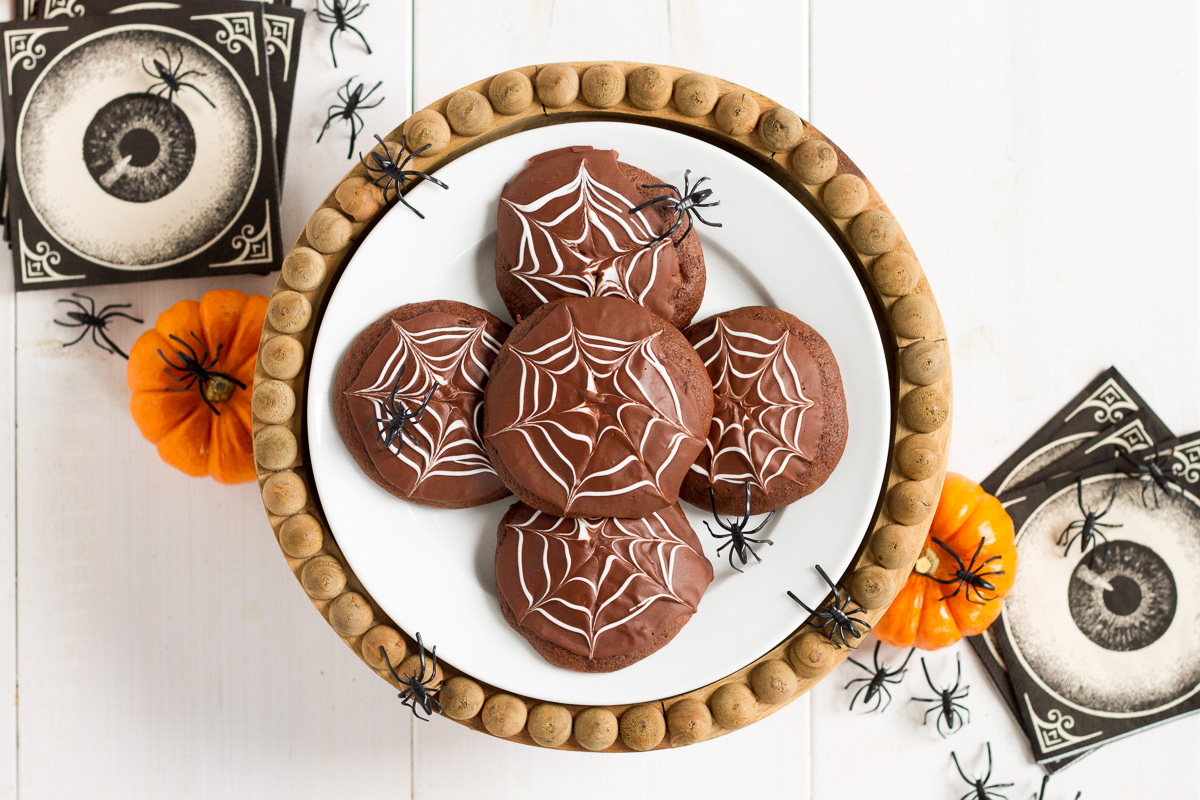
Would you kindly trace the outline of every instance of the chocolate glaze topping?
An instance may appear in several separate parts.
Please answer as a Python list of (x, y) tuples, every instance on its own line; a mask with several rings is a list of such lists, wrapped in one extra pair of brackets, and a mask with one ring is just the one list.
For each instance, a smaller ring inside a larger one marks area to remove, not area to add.
[(674, 503), (683, 477), (704, 446), (704, 420), (679, 366), (665, 357), (652, 316), (627, 301), (608, 297), (558, 303), (519, 341), (511, 340), (503, 360), (488, 384), (485, 435), (513, 478), (564, 516), (641, 516)]
[[(403, 322), (395, 322), (364, 363), (346, 394), (351, 414), (372, 461), (384, 479), (407, 496), (437, 501), (459, 494), (485, 496), (503, 487), (482, 446), (479, 434), (482, 418), (483, 388), (501, 343), (487, 332), (485, 322), (467, 320), (445, 312), (430, 312)], [(416, 413), (436, 381), (437, 385), (419, 419), (408, 420), (402, 433), (385, 448), (380, 446), (380, 435), (391, 416), (386, 405), (395, 386), (395, 408)]]
[(660, 214), (647, 212), (627, 213), (643, 199), (637, 187), (619, 171), (616, 151), (575, 146), (543, 153), (530, 159), (530, 166), (517, 175), (503, 190), (498, 212), (499, 246), (512, 274), (543, 302), (570, 296), (617, 296), (636, 302), (669, 321), (675, 317), (675, 295), (682, 281), (675, 249), (669, 238), (656, 243), (652, 241), (666, 229)]
[(698, 325), (688, 331), (688, 338), (700, 355), (713, 382), (715, 397), (713, 419), (705, 448), (691, 468), (715, 483), (723, 482), (740, 485), (747, 481), (763, 491), (770, 491), (774, 482), (800, 482), (814, 460), (823, 429), (824, 409), (820, 368), (800, 339), (779, 324), (763, 320), (716, 317), (711, 325)]
[(497, 588), (522, 625), (543, 639), (590, 659), (637, 653), (680, 616), (694, 613), (713, 575), (713, 568), (702, 552), (700, 542), (677, 504), (640, 519), (582, 518), (566, 519), (545, 514), (519, 503), (505, 517), (496, 558)]

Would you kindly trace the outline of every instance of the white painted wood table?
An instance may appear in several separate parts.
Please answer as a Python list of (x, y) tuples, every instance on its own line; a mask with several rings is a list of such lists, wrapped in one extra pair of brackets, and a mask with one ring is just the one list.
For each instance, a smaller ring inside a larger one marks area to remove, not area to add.
[[(982, 477), (1094, 373), (1115, 362), (1179, 433), (1200, 428), (1200, 270), (1197, 181), (1200, 156), (1196, 8), (1183, 0), (1133, 15), (1127, 3), (961, 2), (761, 2), (751, 12), (724, 1), (612, 0), (602, 3), (377, 0), (362, 19), (378, 54), (368, 59), (346, 40), (339, 71), (329, 67), (326, 28), (309, 17), (284, 201), (284, 233), (288, 241), (347, 167), (341, 129), (319, 147), (313, 143), (329, 97), (351, 75), (384, 80), (385, 104), (367, 115), (367, 132), (389, 130), (411, 111), (469, 82), (511, 66), (560, 60), (618, 59), (688, 66), (751, 86), (809, 118), (855, 158), (883, 194), (913, 242), (939, 300), (951, 342), (955, 377), (954, 470)], [(491, 796), (653, 797), (959, 797), (966, 789), (952, 773), (951, 748), (973, 765), (991, 740), (999, 780), (1016, 782), (1008, 797), (1028, 798), (1040, 779), (1016, 727), (968, 653), (964, 657), (973, 715), (970, 726), (947, 742), (919, 724), (920, 709), (904, 701), (921, 683), (914, 671), (883, 717), (848, 713), (845, 666), (808, 696), (744, 732), (679, 751), (612, 757), (540, 751), (488, 738), (443, 720), (418, 725), (312, 610), (277, 551), (254, 486), (227, 488), (166, 469), (129, 419), (123, 361), (85, 346), (63, 350), (55, 290), (13, 296), (7, 267), (0, 275), (0, 607), (0, 681), (14, 689), (0, 719), (0, 798), (471, 798)], [(1197, 797), (1200, 719), (1194, 717), (1110, 746), (1057, 778), (1052, 797)], [(154, 283), (94, 291), (99, 302), (131, 301), (149, 321), (172, 302), (221, 285), (266, 293), (274, 277)], [(115, 335), (128, 345), (138, 331), (129, 325)]]

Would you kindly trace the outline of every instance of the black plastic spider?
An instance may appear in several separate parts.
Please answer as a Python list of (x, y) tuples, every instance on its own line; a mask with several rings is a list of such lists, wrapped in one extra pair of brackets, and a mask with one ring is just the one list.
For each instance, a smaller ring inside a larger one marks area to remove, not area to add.
[[(947, 600), (965, 589), (965, 596), (968, 602), (982, 605), (996, 598), (985, 596), (982, 592), (995, 592), (995, 586), (986, 578), (1005, 574), (1004, 570), (983, 571), (990, 563), (1000, 559), (999, 555), (992, 556), (977, 564), (978, 557), (985, 542), (982, 536), (969, 564), (964, 564), (961, 557), (938, 538), (932, 537), (934, 543), (953, 558), (957, 566), (952, 578), (939, 578), (929, 575), (931, 580), (944, 585), (956, 584), (954, 589), (949, 594), (942, 596), (941, 600)], [(971, 598), (972, 591), (974, 591), (976, 599)]]
[[(854, 617), (855, 614), (866, 614), (866, 610), (860, 607), (846, 612), (851, 600), (849, 590), (840, 589), (829, 577), (820, 565), (814, 565), (817, 571), (828, 585), (833, 593), (827, 611), (817, 611), (808, 607), (791, 591), (787, 592), (788, 596), (810, 614), (823, 622), (807, 621), (813, 627), (823, 631), (834, 645), (838, 647), (844, 645), (852, 650), (857, 648), (849, 643), (846, 637), (848, 633), (852, 638), (859, 639), (871, 630), (871, 625), (865, 621)], [(841, 639), (841, 645), (834, 638), (835, 634)], [(856, 626), (862, 626), (863, 630), (859, 631)]]
[[(115, 309), (131, 308), (131, 304), (113, 304), (107, 305), (97, 311), (95, 301), (90, 297), (72, 292), (72, 297), (79, 299), (61, 298), (58, 303), (67, 303), (75, 306), (79, 309), (67, 311), (67, 316), (72, 322), (54, 320), (55, 324), (66, 327), (83, 328), (81, 334), (74, 340), (63, 343), (63, 347), (69, 347), (79, 342), (90, 332), (93, 343), (106, 352), (117, 354), (128, 361), (128, 355), (110, 339), (106, 332), (107, 325), (113, 318), (124, 318), (141, 324), (145, 321)], [(89, 306), (85, 307), (79, 300), (86, 300)]]
[(351, 159), (357, 138), (364, 124), (359, 111), (378, 107), (387, 98), (381, 97), (374, 102), (366, 105), (365, 101), (381, 86), (382, 80), (364, 94), (365, 85), (361, 82), (354, 89), (350, 88), (357, 75), (349, 79), (344, 86), (337, 90), (337, 98), (342, 101), (341, 105), (333, 104), (328, 107), (326, 120), (317, 139), (318, 144), (332, 122), (336, 120), (349, 121), (351, 128), (350, 141), (347, 158)]
[[(929, 687), (938, 696), (929, 698), (913, 697), (911, 701), (926, 702), (933, 704), (925, 713), (922, 724), (927, 724), (930, 713), (938, 712), (936, 728), (941, 737), (946, 739), (946, 732), (955, 732), (970, 722), (970, 713), (968, 708), (957, 701), (967, 698), (970, 686), (961, 686), (961, 655), (956, 653), (957, 671), (956, 680), (953, 686), (945, 689), (939, 689), (932, 681), (926, 665), (925, 658), (921, 657), (921, 664)], [(942, 728), (945, 722), (946, 731)]]
[(439, 384), (435, 381), (416, 409), (411, 411), (397, 403), (396, 397), (407, 365), (402, 365), (388, 396), (383, 404), (387, 416), (373, 419), (364, 426), (364, 430), (379, 423), (384, 423), (376, 438), (380, 450), (389, 450), (394, 442), (400, 441), (397, 451), (403, 448), (404, 435), (415, 444), (419, 442), (407, 427), (408, 423), (420, 424), (426, 408)]
[(337, 34), (351, 31), (361, 39), (368, 54), (372, 54), (372, 50), (363, 33), (356, 27), (348, 23), (363, 14), (370, 5), (357, 0), (322, 0), (321, 6), (316, 9), (317, 18), (323, 22), (333, 24), (334, 28), (330, 36), (329, 43), (334, 69), (338, 67), (334, 45), (334, 40)]
[(865, 684), (857, 689), (853, 697), (849, 709), (853, 710), (855, 704), (864, 693), (863, 701), (865, 706), (874, 699), (875, 703), (867, 712), (884, 711), (891, 702), (892, 697), (887, 685), (900, 685), (906, 672), (906, 667), (916, 648), (911, 648), (899, 668), (892, 670), (879, 663), (879, 653), (881, 643), (877, 640), (873, 655), (873, 670), (851, 657), (848, 660), (871, 675), (871, 677), (853, 679), (845, 685), (844, 690), (856, 684)]
[[(1040, 788), (1040, 789), (1030, 800), (1045, 800), (1045, 794), (1048, 783), (1050, 779), (1050, 775), (1044, 775)], [(1075, 796), (1074, 800), (1079, 800), (1082, 796), (1082, 792), (1078, 791)]]
[[(169, 359), (160, 348), (157, 352), (167, 365), (164, 371), (172, 380), (185, 385), (174, 387), (168, 387), (167, 391), (185, 391), (196, 385), (203, 400), (215, 414), (219, 415), (220, 411), (216, 408), (215, 403), (227, 401), (232, 396), (235, 386), (245, 390), (246, 385), (229, 374), (212, 370), (219, 360), (222, 345), (218, 345), (216, 353), (210, 360), (207, 345), (193, 332), (189, 333), (201, 347), (202, 353), (198, 354), (194, 348), (182, 339), (172, 334), (168, 337), (185, 349), (176, 350), (176, 355), (181, 363), (177, 364)], [(173, 374), (172, 370), (183, 372), (183, 375)]]
[[(393, 678), (404, 688), (398, 695), (404, 705), (409, 707), (416, 718), (427, 722), (435, 707), (440, 714), (441, 708), (440, 703), (436, 697), (442, 688), (440, 683), (436, 686), (431, 685), (437, 674), (436, 645), (430, 650), (432, 664), (428, 665), (428, 678), (425, 651), (420, 632), (415, 635), (418, 649), (420, 667), (419, 672), (403, 677), (397, 674), (391, 664), (384, 647), (380, 645), (380, 654)], [(423, 717), (419, 714), (422, 709), (427, 716)]]
[(709, 227), (723, 227), (721, 223), (708, 222), (701, 215), (698, 209), (719, 206), (721, 201), (706, 202), (713, 192), (711, 188), (702, 189), (698, 188), (710, 178), (701, 177), (694, 185), (690, 184), (690, 170), (685, 170), (685, 183), (682, 193), (676, 186), (668, 184), (650, 184), (642, 185), (642, 189), (668, 189), (674, 196), (669, 194), (653, 198), (629, 210), (630, 214), (636, 213), (654, 204), (665, 203), (676, 215), (674, 223), (663, 233), (654, 238), (651, 243), (656, 243), (670, 236), (687, 220), (687, 227), (676, 243), (683, 240), (693, 227), (693, 217)]
[(770, 539), (757, 539), (750, 536), (761, 531), (768, 523), (776, 512), (772, 511), (753, 529), (745, 530), (750, 521), (751, 493), (750, 481), (745, 482), (745, 511), (741, 520), (723, 520), (717, 513), (715, 505), (715, 494), (712, 488), (709, 490), (713, 516), (720, 528), (729, 532), (724, 534), (715, 534), (706, 520), (704, 524), (712, 537), (720, 539), (725, 538), (729, 539), (717, 549), (718, 557), (725, 548), (729, 547), (728, 560), (731, 567), (740, 573), (744, 571), (734, 564), (735, 554), (743, 567), (748, 563), (748, 556), (752, 556), (761, 564), (761, 559), (754, 551), (750, 544), (774, 546)]
[(1169, 470), (1174, 450), (1161, 455), (1156, 442), (1153, 446), (1153, 458), (1145, 461), (1137, 461), (1128, 453), (1118, 448), (1115, 450), (1117, 457), (1129, 464), (1132, 471), (1127, 473), (1129, 477), (1143, 481), (1141, 497), (1144, 507), (1148, 507), (1146, 500), (1146, 489), (1151, 488), (1156, 508), (1159, 507), (1159, 489), (1168, 497), (1174, 497), (1174, 492), (1183, 490), (1179, 481)]
[(958, 761), (956, 754), (952, 751), (952, 755), (957, 771), (964, 781), (973, 788), (961, 797), (960, 800), (1003, 800), (1007, 800), (1006, 796), (994, 791), (995, 789), (1011, 787), (1013, 783), (990, 783), (992, 771), (992, 756), (990, 742), (986, 744), (988, 757), (988, 768), (984, 777), (980, 779), (968, 778), (964, 773)]
[(1088, 510), (1084, 505), (1082, 495), (1082, 477), (1077, 482), (1077, 502), (1080, 510), (1084, 515), (1083, 519), (1072, 522), (1065, 528), (1057, 541), (1059, 547), (1065, 544), (1064, 557), (1068, 555), (1072, 545), (1079, 540), (1081, 555), (1092, 548), (1089, 561), (1094, 559), (1095, 550), (1093, 546), (1097, 537), (1107, 543), (1107, 538), (1100, 528), (1121, 528), (1122, 524), (1103, 523), (1099, 521), (1111, 510), (1120, 484), (1114, 483), (1108, 503), (1102, 511)]
[[(449, 189), (448, 185), (435, 177), (421, 171), (404, 169), (407, 164), (431, 146), (428, 144), (405, 156), (407, 148), (406, 138), (402, 135), (400, 149), (394, 157), (386, 144), (377, 133), (375, 138), (383, 149), (383, 155), (373, 150), (369, 154), (375, 166), (371, 166), (360, 152), (360, 160), (369, 174), (381, 173), (371, 181), (376, 185), (384, 181), (383, 193), (386, 200), (390, 189), (394, 200), (398, 200), (422, 219), (426, 218), (421, 212), (406, 201), (399, 190), (408, 189), (410, 180), (425, 179), (444, 189)], [(402, 158), (397, 164), (397, 158)]]
[(154, 71), (145, 64), (145, 57), (141, 62), (143, 69), (148, 75), (156, 80), (146, 92), (161, 97), (165, 95), (166, 100), (174, 107), (174, 97), (185, 88), (195, 91), (215, 110), (216, 106), (200, 88), (184, 79), (193, 76), (203, 77), (207, 74), (194, 70), (183, 71), (183, 56), (181, 50), (177, 50), (177, 61), (173, 62), (169, 53), (165, 47), (159, 47), (155, 52), (163, 52), (163, 60), (153, 59)]

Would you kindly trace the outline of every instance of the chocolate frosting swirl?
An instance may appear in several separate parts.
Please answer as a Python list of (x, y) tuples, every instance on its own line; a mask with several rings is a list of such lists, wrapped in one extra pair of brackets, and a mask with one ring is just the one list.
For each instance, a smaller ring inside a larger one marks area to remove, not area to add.
[(716, 317), (711, 327), (701, 325), (689, 331), (689, 339), (703, 360), (714, 387), (714, 414), (705, 449), (691, 468), (715, 484), (721, 482), (740, 485), (747, 481), (764, 492), (771, 490), (774, 482), (800, 482), (815, 458), (822, 433), (824, 412), (820, 367), (801, 340), (778, 323), (741, 317)]
[[(483, 389), (501, 344), (486, 330), (486, 322), (468, 320), (445, 312), (429, 312), (403, 322), (394, 322), (372, 352), (345, 393), (352, 416), (373, 464), (385, 480), (407, 496), (437, 502), (456, 495), (486, 496), (504, 488), (483, 448), (479, 433), (483, 415)], [(380, 446), (380, 435), (390, 417), (386, 404), (395, 386), (395, 408), (415, 413), (436, 381), (437, 385), (420, 419), (407, 421), (404, 432), (385, 448)]]
[(589, 659), (638, 653), (681, 616), (694, 613), (714, 573), (711, 565), (702, 552), (700, 542), (677, 504), (640, 519), (584, 518), (567, 519), (540, 512), (518, 503), (504, 519), (496, 559), (497, 589), (520, 623), (539, 637)]
[(557, 303), (518, 341), (510, 338), (499, 366), (488, 385), (485, 436), (511, 477), (563, 516), (641, 516), (674, 503), (683, 477), (704, 446), (705, 422), (696, 399), (689, 391), (681, 367), (665, 357), (660, 340), (662, 333), (651, 315), (622, 299), (598, 298)]
[(543, 302), (570, 296), (618, 296), (640, 304), (667, 320), (675, 317), (675, 295), (682, 281), (674, 245), (669, 237), (657, 242), (652, 241), (666, 229), (660, 215), (629, 211), (643, 200), (637, 187), (619, 171), (616, 151), (569, 147), (540, 154), (503, 189), (498, 212), (499, 246), (512, 274)]

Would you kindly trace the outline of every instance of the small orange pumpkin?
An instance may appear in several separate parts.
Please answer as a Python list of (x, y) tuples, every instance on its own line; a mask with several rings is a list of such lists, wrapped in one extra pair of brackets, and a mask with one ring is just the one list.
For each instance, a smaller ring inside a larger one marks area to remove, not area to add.
[(1013, 522), (997, 499), (960, 474), (947, 473), (930, 531), (913, 570), (895, 600), (873, 631), (877, 638), (896, 647), (936, 650), (984, 631), (999, 615), (1004, 599), (1011, 590), (1018, 570)]
[(256, 479), (252, 448), (250, 390), (268, 299), (228, 289), (207, 292), (199, 302), (185, 299), (159, 315), (154, 328), (141, 334), (131, 349), (126, 376), (131, 392), (130, 411), (144, 438), (156, 444), (161, 459), (192, 477), (210, 476), (227, 485)]

